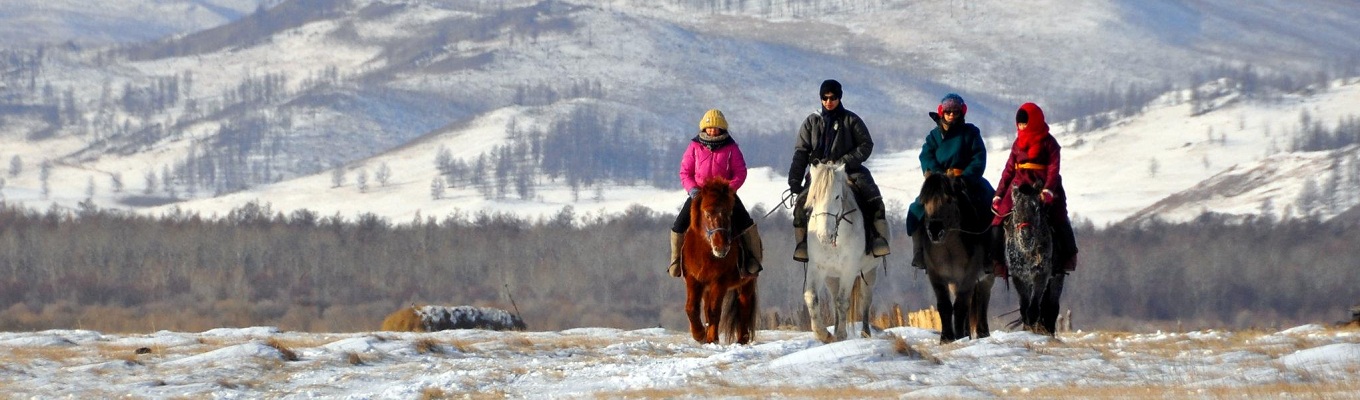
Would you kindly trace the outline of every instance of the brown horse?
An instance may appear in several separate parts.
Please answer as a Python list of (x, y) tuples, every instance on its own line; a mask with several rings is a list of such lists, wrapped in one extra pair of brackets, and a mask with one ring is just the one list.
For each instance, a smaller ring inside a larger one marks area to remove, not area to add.
[[(715, 177), (702, 184), (691, 204), (689, 227), (685, 234), (682, 259), (687, 290), (686, 310), (693, 338), (702, 343), (718, 343), (720, 331), (731, 342), (746, 344), (753, 340), (755, 316), (757, 305), (756, 275), (743, 277), (739, 272), (743, 249), (742, 241), (732, 232), (730, 219), (736, 196), (728, 180)], [(731, 301), (723, 301), (730, 293), (736, 297)]]

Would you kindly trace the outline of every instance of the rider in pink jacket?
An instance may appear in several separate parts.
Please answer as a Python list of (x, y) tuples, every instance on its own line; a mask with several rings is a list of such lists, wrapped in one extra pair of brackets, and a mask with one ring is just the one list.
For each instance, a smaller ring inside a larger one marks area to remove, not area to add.
[[(682, 185), (688, 195), (671, 229), (671, 258), (668, 272), (675, 277), (681, 276), (682, 270), (680, 257), (684, 234), (690, 223), (690, 208), (692, 199), (697, 193), (701, 184), (711, 178), (720, 177), (727, 179), (734, 192), (740, 188), (747, 178), (747, 167), (739, 145), (729, 136), (727, 122), (720, 110), (712, 109), (706, 112), (699, 125), (700, 131), (691, 141), (682, 157), (679, 174)], [(743, 238), (745, 246), (749, 251), (746, 267), (742, 272), (746, 274), (757, 274), (762, 268), (763, 252), (758, 230), (741, 200), (738, 196), (733, 207), (732, 230)]]

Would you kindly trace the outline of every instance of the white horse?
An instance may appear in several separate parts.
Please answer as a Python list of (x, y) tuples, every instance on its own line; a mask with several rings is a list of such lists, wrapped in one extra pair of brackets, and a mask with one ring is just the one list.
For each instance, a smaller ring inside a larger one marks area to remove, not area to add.
[[(869, 314), (873, 285), (876, 279), (875, 258), (866, 251), (865, 214), (859, 210), (843, 163), (821, 163), (812, 166), (810, 184), (805, 205), (808, 217), (808, 254), (810, 266), (806, 271), (804, 296), (809, 312), (812, 330), (822, 342), (846, 339), (848, 321), (852, 306), (862, 325), (862, 337), (870, 337)], [(818, 284), (826, 284), (828, 295), (834, 302), (831, 308), (834, 316), (835, 335), (833, 340), (822, 322), (818, 292)]]

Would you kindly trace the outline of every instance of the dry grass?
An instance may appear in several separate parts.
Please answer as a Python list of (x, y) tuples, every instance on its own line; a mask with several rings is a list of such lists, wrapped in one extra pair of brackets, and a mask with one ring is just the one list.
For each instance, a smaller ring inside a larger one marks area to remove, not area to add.
[(442, 389), (430, 387), (428, 387), (421, 390), (420, 397), (418, 397), (422, 400), (436, 400), (449, 399), (453, 398), (453, 395), (445, 392)]
[(57, 347), (49, 347), (17, 347), (9, 349), (9, 353), (7, 359), (14, 360), (22, 360), (41, 359), (69, 364), (71, 360), (85, 356), (83, 351), (75, 346)]
[(351, 365), (357, 366), (366, 364), (361, 355), (356, 352), (349, 351), (345, 353), (346, 362)]
[(274, 348), (280, 351), (283, 360), (290, 361), (298, 361), (299, 357), (296, 352), (281, 341), (275, 338), (271, 338), (266, 341), (266, 345)]
[(743, 387), (719, 384), (715, 387), (705, 386), (692, 386), (674, 389), (656, 389), (652, 388), (602, 393), (596, 393), (593, 397), (601, 399), (630, 398), (803, 398), (828, 399), (874, 399), (897, 398), (903, 395), (900, 390), (873, 390), (850, 386), (835, 388), (765, 387)]
[(428, 338), (422, 338), (414, 341), (413, 346), (418, 354), (438, 354), (443, 352), (441, 345), (435, 340)]
[(1151, 385), (1104, 387), (1050, 387), (1029, 389), (1021, 391), (1010, 390), (995, 394), (1007, 398), (1076, 399), (1157, 399), (1180, 398), (1244, 398), (1248, 399), (1267, 398), (1334, 399), (1345, 399), (1354, 398), (1355, 393), (1360, 392), (1360, 382), (1330, 382), (1324, 383), (1255, 385), (1246, 387), (1223, 387), (1201, 388), (1171, 387)]
[(381, 330), (386, 331), (415, 332), (425, 332), (424, 326), (419, 316), (415, 311), (414, 306), (407, 306), (393, 312), (384, 319), (381, 325)]
[(902, 337), (894, 334), (892, 337), (894, 349), (897, 353), (911, 358), (915, 358), (925, 360), (937, 365), (942, 364), (942, 361), (932, 353), (913, 346)]

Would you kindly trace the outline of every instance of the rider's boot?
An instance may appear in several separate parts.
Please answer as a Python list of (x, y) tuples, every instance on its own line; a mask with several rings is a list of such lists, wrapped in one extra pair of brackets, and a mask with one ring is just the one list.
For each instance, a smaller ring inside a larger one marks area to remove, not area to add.
[(891, 253), (888, 240), (888, 225), (886, 219), (876, 219), (873, 224), (875, 233), (875, 236), (872, 241), (872, 252), (875, 257), (882, 257)]
[(674, 277), (680, 277), (682, 273), (681, 258), (681, 252), (684, 240), (683, 234), (672, 231), (670, 234), (670, 244), (671, 252), (670, 263), (668, 269), (668, 273)]
[(808, 262), (807, 231), (807, 227), (796, 227), (792, 230), (794, 231), (796, 244), (794, 251), (793, 260), (800, 262)]
[(911, 264), (912, 266), (922, 270), (927, 269), (924, 262), (923, 237), (922, 239), (923, 232), (917, 232), (916, 234), (911, 236), (913, 243), (913, 252)]
[(742, 236), (744, 246), (747, 252), (747, 257), (744, 268), (741, 275), (745, 276), (758, 274), (763, 268), (763, 244), (756, 225), (752, 225)]

